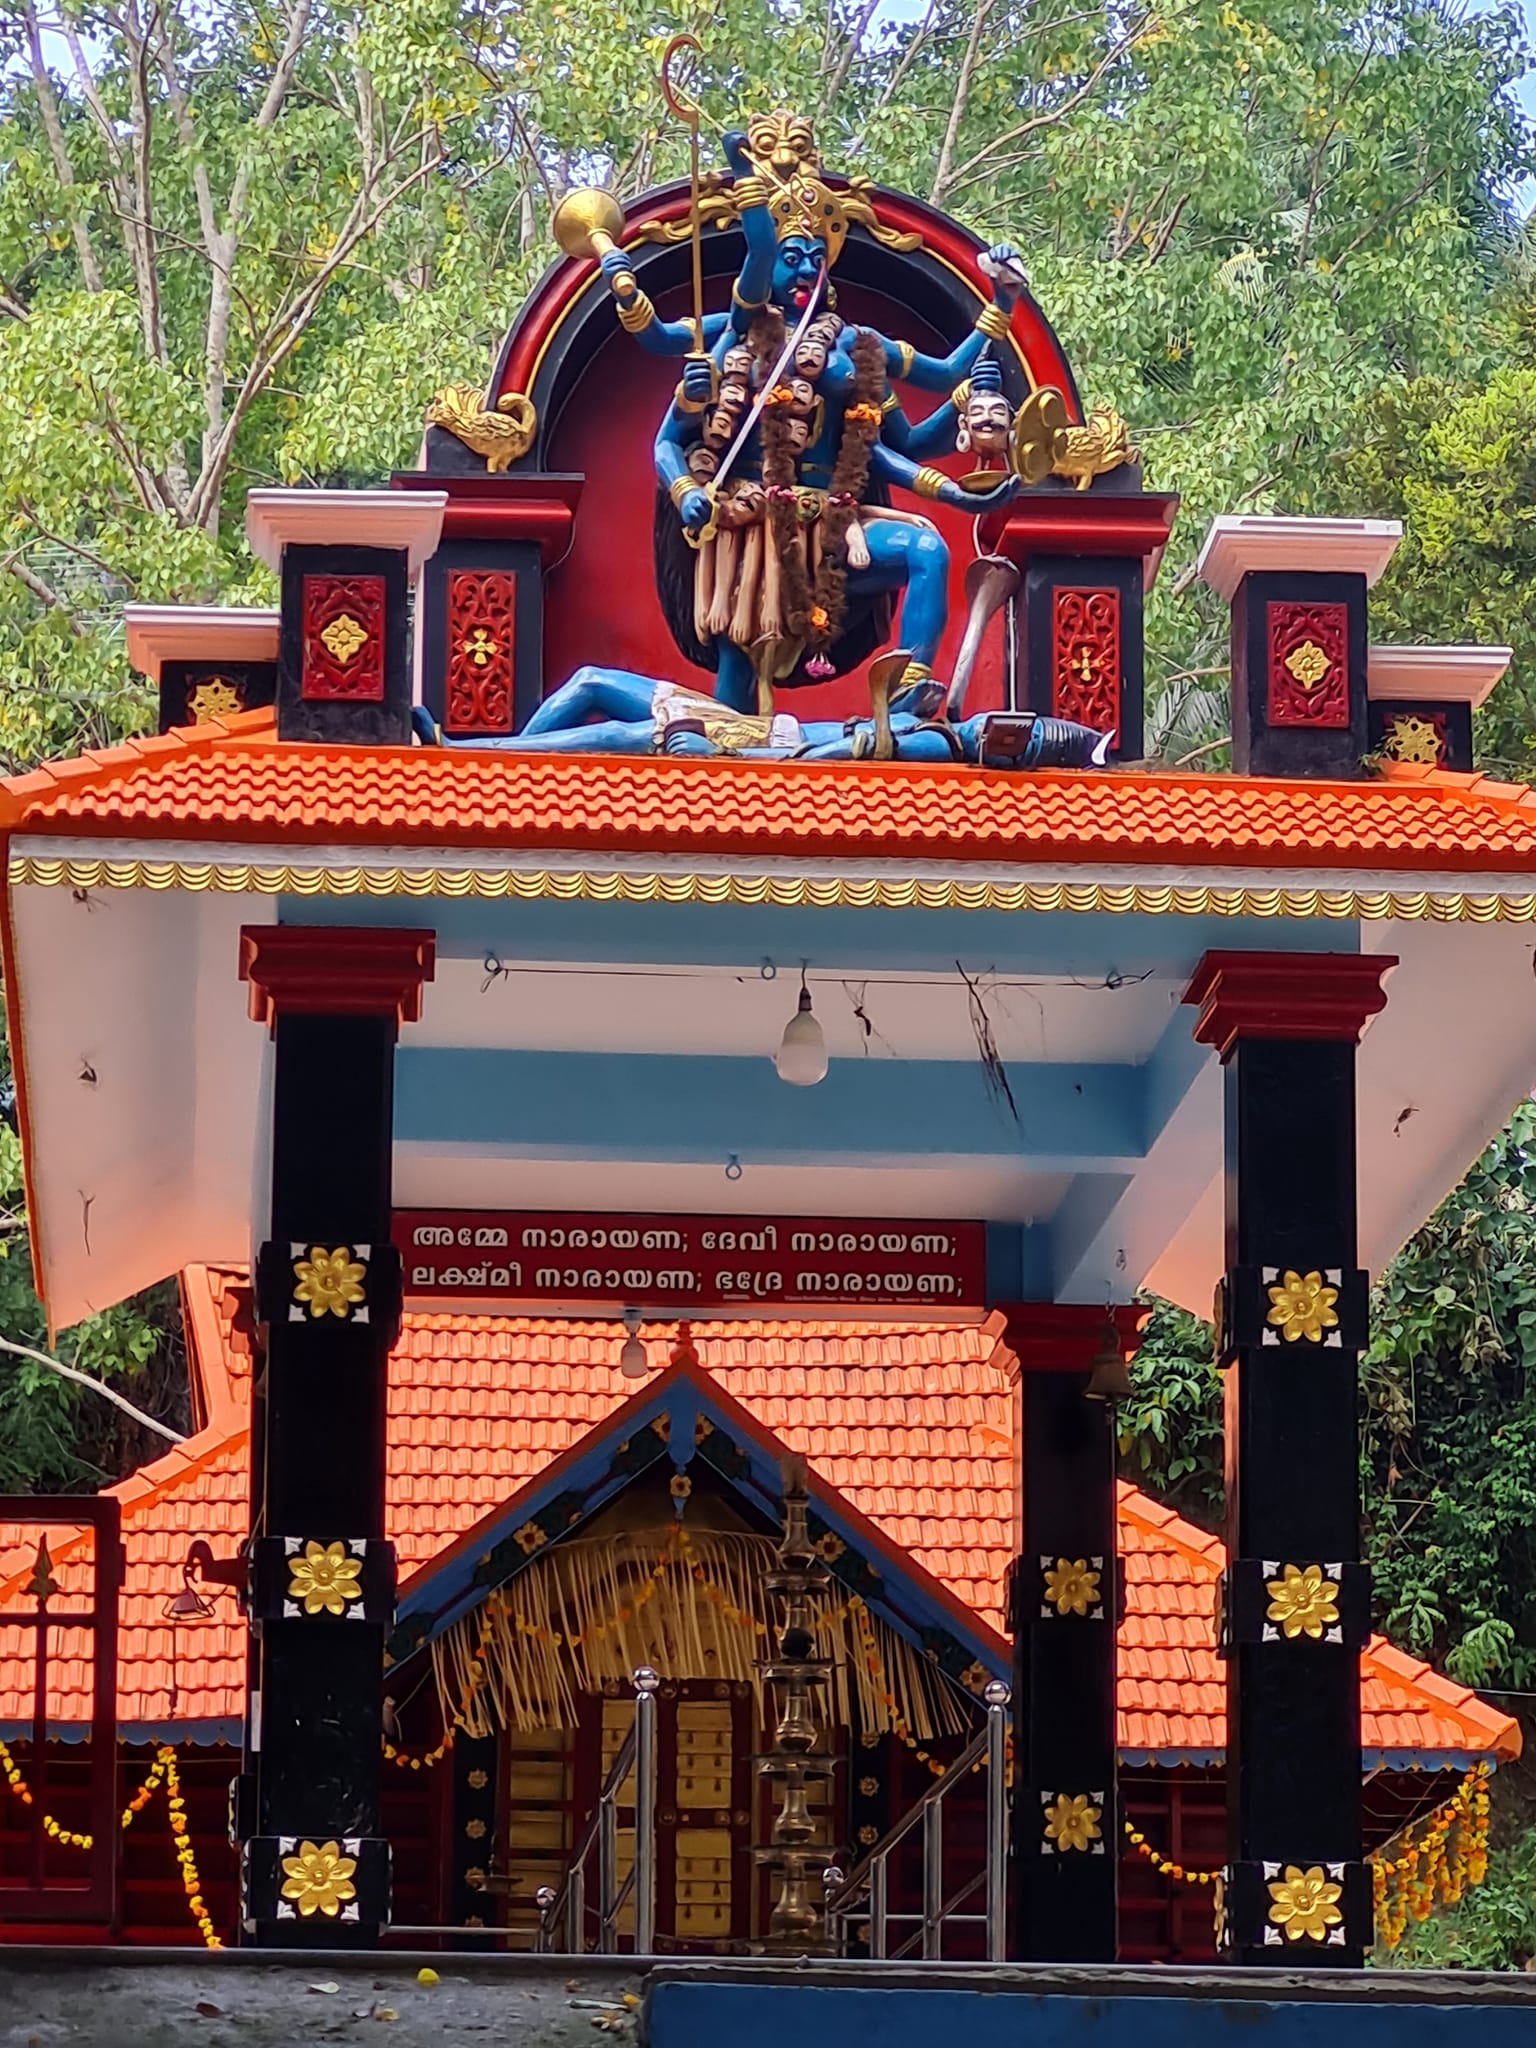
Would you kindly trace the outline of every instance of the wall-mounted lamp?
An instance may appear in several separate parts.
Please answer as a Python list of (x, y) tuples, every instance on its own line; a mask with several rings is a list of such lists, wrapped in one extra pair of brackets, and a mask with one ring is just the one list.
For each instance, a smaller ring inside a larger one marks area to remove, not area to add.
[(781, 1081), (794, 1086), (804, 1087), (816, 1085), (825, 1077), (828, 1069), (828, 1056), (822, 1027), (814, 1014), (803, 966), (796, 1013), (786, 1025), (775, 1060), (776, 1071)]
[(183, 1588), (165, 1604), (164, 1617), (177, 1625), (202, 1625), (220, 1619), (212, 1601), (200, 1590), (197, 1582), (237, 1590), (245, 1588), (247, 1580), (247, 1562), (243, 1555), (216, 1560), (206, 1539), (196, 1539), (190, 1546), (182, 1568)]

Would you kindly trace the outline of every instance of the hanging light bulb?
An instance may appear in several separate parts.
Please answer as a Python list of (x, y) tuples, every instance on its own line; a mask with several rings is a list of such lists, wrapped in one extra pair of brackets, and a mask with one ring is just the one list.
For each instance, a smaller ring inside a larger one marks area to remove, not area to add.
[(823, 1031), (814, 1013), (803, 966), (797, 1011), (785, 1028), (775, 1060), (776, 1071), (782, 1082), (799, 1087), (815, 1086), (825, 1077), (828, 1067), (828, 1058)]
[(632, 1379), (644, 1378), (649, 1370), (649, 1360), (646, 1346), (638, 1334), (642, 1318), (639, 1309), (624, 1309), (623, 1320), (627, 1335), (619, 1357), (619, 1368), (622, 1375)]

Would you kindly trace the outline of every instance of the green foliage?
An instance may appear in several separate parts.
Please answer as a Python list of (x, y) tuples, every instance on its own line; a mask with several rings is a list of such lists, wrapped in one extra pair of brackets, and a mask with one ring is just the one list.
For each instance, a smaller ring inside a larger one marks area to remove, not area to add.
[(1168, 1301), (1156, 1300), (1131, 1372), (1134, 1394), (1116, 1411), (1121, 1473), (1200, 1525), (1214, 1529), (1219, 1521), (1222, 1501), (1223, 1417), (1222, 1378), (1215, 1368), (1211, 1327)]
[[(1380, 639), (1476, 641), (1513, 647), (1512, 668), (1479, 717), (1478, 750), (1483, 760), (1508, 762), (1522, 778), (1530, 774), (1536, 726), (1536, 367), (1517, 361), (1497, 370), (1481, 385), (1432, 376), (1386, 387), (1369, 405), (1341, 459), (1331, 498), (1334, 508), (1401, 518), (1405, 537), (1372, 600), (1372, 630)], [(1520, 353), (1530, 355), (1523, 333), (1536, 305), (1529, 295), (1521, 300)]]
[(1529, 1690), (1536, 1681), (1536, 1105), (1527, 1102), (1470, 1173), (1383, 1276), (1373, 1303), (1373, 1343), (1364, 1363), (1363, 1449), (1367, 1555), (1374, 1569), (1378, 1608), (1387, 1632), (1421, 1655), (1438, 1655), (1461, 1681)]

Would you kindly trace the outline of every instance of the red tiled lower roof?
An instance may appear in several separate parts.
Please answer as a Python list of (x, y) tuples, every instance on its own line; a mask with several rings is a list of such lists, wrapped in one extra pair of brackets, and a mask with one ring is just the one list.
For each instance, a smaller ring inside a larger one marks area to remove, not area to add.
[(1055, 861), (1503, 872), (1536, 869), (1536, 792), (1486, 778), (1395, 766), (1381, 778), (1352, 783), (1103, 771), (981, 772), (967, 767), (550, 755), (424, 748), (327, 747), (275, 740), (271, 711), (256, 711), (46, 766), (0, 784), (0, 831), (276, 843), (747, 856), (823, 856), (941, 861)]
[[(694, 1324), (694, 1343), (705, 1373), (1002, 1639), (1005, 1573), (1015, 1539), (1012, 1360), (991, 1328), (784, 1321)], [(622, 1337), (609, 1322), (408, 1313), (390, 1368), (387, 1514), (403, 1580), (424, 1566), (616, 1410), (634, 1389), (616, 1370)], [(120, 1681), (120, 1721), (137, 1727), (237, 1721), (244, 1682), (245, 1633), (230, 1620), (174, 1630), (163, 1618), (190, 1540), (200, 1534), (227, 1555), (246, 1531), (248, 1295), (241, 1275), (193, 1267), (182, 1277), (191, 1341), (209, 1418), (197, 1439), (121, 1485), (128, 1566)], [(1214, 1602), (1223, 1546), (1132, 1487), (1121, 1486), (1118, 1517), (1127, 1599), (1120, 1635), (1120, 1750), (1142, 1761), (1219, 1755), (1225, 1744), (1224, 1675), (1215, 1655)], [(1362, 1660), (1366, 1751), (1419, 1758), (1519, 1754), (1518, 1725), (1377, 1637)], [(0, 1728), (30, 1717), (29, 1672), (17, 1631), (0, 1631)], [(50, 1711), (62, 1720), (87, 1718), (85, 1644), (66, 1642)], [(30, 1550), (16, 1544), (0, 1556), (0, 1576), (30, 1561)], [(68, 1583), (69, 1557), (56, 1548), (56, 1571)]]

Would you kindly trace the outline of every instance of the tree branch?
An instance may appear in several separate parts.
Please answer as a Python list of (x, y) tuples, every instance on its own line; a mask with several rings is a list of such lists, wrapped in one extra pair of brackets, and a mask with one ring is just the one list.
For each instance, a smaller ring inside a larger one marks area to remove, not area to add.
[[(222, 488), (237, 431), (248, 409), (265, 388), (274, 370), (291, 352), (309, 324), (332, 278), (390, 209), (414, 186), (434, 173), (441, 161), (440, 140), (434, 153), (394, 183), (368, 214), (362, 211), (371, 194), (366, 188), (356, 196), (346, 224), (312, 278), (277, 312), (261, 340), (191, 494), (188, 517), (197, 525), (206, 522)], [(437, 131), (426, 129), (421, 134), (434, 136)]]
[(880, 4), (880, 0), (864, 0), (848, 32), (840, 55), (822, 94), (820, 110), (823, 116), (829, 112), (844, 84), (854, 61), (861, 51), (864, 37)]
[(49, 530), (39, 518), (34, 508), (24, 496), (18, 496), (17, 504), (36, 532), (43, 540), (76, 556), (121, 583), (136, 587), (135, 578), (119, 570), (94, 551)]
[(875, 107), (875, 114), (883, 112), (903, 80), (919, 49), (931, 37), (938, 0), (929, 0), (927, 11), (909, 41)]
[(973, 13), (929, 196), (931, 205), (940, 207), (948, 193), (957, 139), (978, 61), (980, 41), (993, 0), (972, 0)]
[(1330, 259), (1330, 273), (1336, 275), (1347, 259), (1365, 245), (1371, 237), (1401, 213), (1418, 202), (1434, 185), (1447, 175), (1447, 166), (1429, 173), (1400, 201), (1386, 212), (1370, 222), (1346, 247), (1338, 256)]
[(0, 1349), (43, 1366), (67, 1380), (91, 1390), (115, 1406), (135, 1422), (174, 1444), (182, 1444), (188, 1440), (184, 1435), (151, 1416), (113, 1388), (92, 1376), (28, 1345), (0, 1336)]
[(0, 570), (15, 576), (49, 611), (57, 611), (68, 629), (75, 638), (85, 638), (84, 630), (72, 614), (67, 604), (59, 593), (25, 563), (21, 556), (21, 550), (13, 550), (0, 565)]
[(958, 167), (954, 175), (957, 180), (981, 166), (998, 150), (1017, 141), (1042, 128), (1058, 125), (1090, 96), (1109, 67), (1131, 49), (1156, 25), (1154, 18), (1148, 18), (1124, 34), (1098, 61), (1082, 84), (1056, 106), (1044, 113), (1035, 115), (994, 137), (984, 148)]
[(88, 291), (98, 294), (103, 288), (103, 275), (75, 191), (76, 182), (61, 122), (58, 103), (46, 65), (34, 0), (22, 0), (22, 12), (27, 34), (29, 61), (46, 137), (55, 172), (66, 194), (66, 205), (84, 283)]

